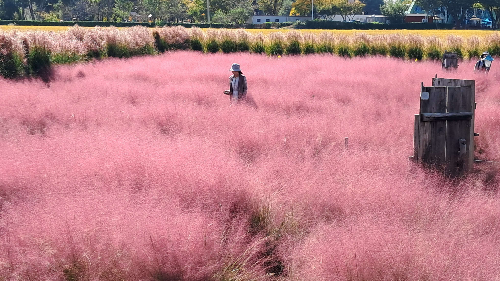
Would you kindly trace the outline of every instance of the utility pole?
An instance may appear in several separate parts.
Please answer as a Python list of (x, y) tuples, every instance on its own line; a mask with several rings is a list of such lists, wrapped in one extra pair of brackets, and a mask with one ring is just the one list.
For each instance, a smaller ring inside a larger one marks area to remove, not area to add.
[(208, 24), (210, 24), (210, 15), (209, 4), (209, 0), (207, 0), (207, 12)]
[(311, 11), (311, 20), (314, 20), (314, 13), (313, 8), (314, 0), (312, 0)]

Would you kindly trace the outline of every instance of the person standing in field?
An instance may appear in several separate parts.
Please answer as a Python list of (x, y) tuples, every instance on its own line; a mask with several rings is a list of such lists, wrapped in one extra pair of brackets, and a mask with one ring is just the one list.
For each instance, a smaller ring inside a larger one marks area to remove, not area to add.
[(483, 52), (483, 53), (480, 58), (481, 59), (477, 61), (474, 68), (475, 71), (483, 71), (487, 73), (488, 73), (491, 67), (492, 61), (494, 60), (488, 52)]
[(241, 70), (240, 65), (234, 62), (229, 70), (234, 74), (229, 77), (229, 85), (230, 89), (224, 91), (224, 94), (229, 95), (231, 103), (236, 103), (241, 100), (245, 99), (247, 94), (247, 81)]

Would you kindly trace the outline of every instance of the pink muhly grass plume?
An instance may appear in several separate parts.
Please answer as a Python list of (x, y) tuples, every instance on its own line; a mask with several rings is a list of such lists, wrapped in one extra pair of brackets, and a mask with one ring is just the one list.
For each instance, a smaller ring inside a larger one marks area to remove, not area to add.
[[(439, 63), (405, 61), (380, 57), (346, 59), (328, 55), (269, 57), (245, 53), (209, 54), (184, 51), (126, 60), (118, 59), (55, 68), (54, 79), (49, 85), (36, 80), (16, 81), (0, 79), (0, 147), (3, 152), (0, 165), (0, 279), (19, 280), (37, 279), (52, 280), (277, 280), (393, 280), (494, 279), (498, 274), (498, 183), (499, 136), (498, 119), (498, 71), (494, 66), (488, 75), (473, 74), (473, 61), (463, 61), (456, 72), (444, 72)], [(421, 81), (427, 86), (437, 73), (438, 77), (476, 79), (476, 110), (477, 158), (495, 161), (476, 165), (476, 171), (460, 181), (448, 182), (438, 174), (423, 169), (407, 159), (413, 154), (413, 114), (417, 114)], [(223, 90), (228, 89), (229, 68), (233, 62), (239, 63), (248, 80), (248, 94), (253, 102), (232, 105)]]

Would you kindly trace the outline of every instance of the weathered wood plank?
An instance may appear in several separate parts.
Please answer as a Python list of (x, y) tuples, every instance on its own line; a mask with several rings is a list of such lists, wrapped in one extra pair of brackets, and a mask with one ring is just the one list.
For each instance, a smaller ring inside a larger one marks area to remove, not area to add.
[(414, 151), (413, 156), (413, 160), (418, 161), (419, 159), (418, 150), (420, 146), (419, 141), (419, 137), (420, 133), (419, 130), (420, 116), (417, 114), (415, 114), (414, 117), (414, 130), (413, 149)]
[(476, 103), (475, 102), (475, 80), (464, 80), (464, 84), (463, 87), (469, 87), (468, 93), (471, 93), (467, 96), (463, 96), (462, 104), (464, 105), (464, 108), (470, 108), (473, 115), (470, 122), (469, 137), (467, 144), (467, 149), (472, 153), (468, 155), (467, 164), (467, 169), (472, 169), (474, 162), (475, 139), (474, 138), (474, 123)]
[[(470, 126), (471, 120), (448, 120), (446, 130), (446, 172), (452, 175), (458, 176), (469, 170), (469, 157), (473, 157), (473, 150), (469, 150), (469, 142), (471, 141), (470, 132), (471, 128)], [(448, 87), (448, 97), (447, 110), (450, 114), (462, 111), (472, 111), (472, 106), (470, 103), (471, 87)], [(464, 148), (460, 146), (465, 143)]]
[[(432, 165), (436, 165), (440, 166), (445, 163), (446, 156), (445, 153), (445, 143), (446, 121), (437, 121), (433, 122), (419, 122), (419, 138), (418, 159), (424, 163)], [(422, 118), (422, 114), (429, 113), (446, 113), (446, 87), (423, 87), (421, 91), (430, 93), (429, 94), (427, 99), (420, 98), (420, 118)]]
[(439, 121), (443, 121), (464, 120), (471, 120), (473, 115), (472, 112), (459, 112), (457, 113), (422, 113), (422, 118), (421, 118), (423, 122)]

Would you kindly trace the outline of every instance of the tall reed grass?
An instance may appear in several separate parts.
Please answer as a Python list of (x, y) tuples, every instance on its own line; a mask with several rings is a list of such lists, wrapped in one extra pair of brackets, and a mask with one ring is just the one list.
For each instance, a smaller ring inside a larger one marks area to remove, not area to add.
[[(84, 28), (75, 26), (65, 32), (33, 31), (22, 32), (18, 31), (0, 31), (2, 40), (1, 52), (4, 57), (0, 63), (3, 77), (13, 77), (34, 74), (40, 69), (48, 68), (52, 64), (70, 63), (111, 57), (126, 58), (134, 56), (155, 54), (177, 50), (192, 50), (213, 53), (221, 52), (225, 53), (242, 52), (260, 53), (268, 55), (330, 53), (344, 57), (376, 55), (415, 60), (440, 60), (445, 51), (457, 52), (462, 59), (475, 59), (485, 50), (497, 57), (500, 53), (500, 36), (498, 32), (482, 36), (461, 37), (453, 34), (446, 37), (427, 36), (401, 33), (381, 34), (355, 33), (343, 33), (335, 34), (326, 31), (319, 33), (306, 33), (297, 31), (275, 32), (265, 34), (250, 32), (243, 30), (213, 29), (202, 30), (198, 28), (187, 29), (181, 26), (150, 29), (145, 27), (117, 28)], [(20, 42), (34, 44), (23, 52), (16, 48), (11, 48), (7, 42)], [(32, 42), (44, 42), (42, 47)]]
[[(0, 78), (0, 280), (319, 280), (493, 280), (500, 275), (499, 165), (500, 145), (499, 70), (493, 67), (488, 75), (472, 74), (473, 62), (464, 62), (455, 72), (444, 72), (439, 63), (429, 61), (419, 62), (380, 57), (346, 59), (329, 55), (267, 57), (250, 53), (211, 54), (189, 51), (179, 51), (141, 58), (121, 59), (116, 58), (85, 64), (56, 66), (49, 85), (35, 79), (20, 81)], [(492, 161), (476, 164), (474, 173), (453, 183), (411, 162), (414, 114), (418, 113), (421, 81), (428, 85), (434, 75), (476, 80), (476, 158)], [(228, 86), (229, 67), (234, 62), (239, 62), (248, 80), (248, 94), (254, 103), (230, 104), (223, 92)]]

